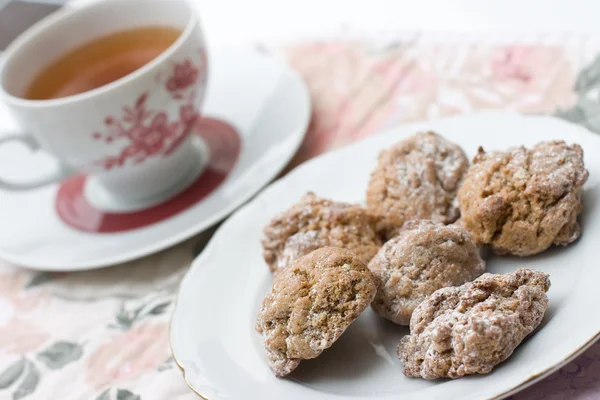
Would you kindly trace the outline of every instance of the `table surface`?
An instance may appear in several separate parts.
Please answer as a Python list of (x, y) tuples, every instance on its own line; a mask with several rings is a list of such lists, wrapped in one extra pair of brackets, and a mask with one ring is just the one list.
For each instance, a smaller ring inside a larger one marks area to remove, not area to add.
[[(203, 0), (196, 1), (211, 47), (259, 45), (288, 61), (306, 79), (314, 104), (313, 122), (293, 165), (318, 154), (399, 124), (494, 108), (529, 113), (546, 113), (565, 118), (600, 133), (600, 110), (598, 104), (600, 81), (600, 24), (596, 23), (600, 3), (593, 1), (506, 1), (502, 2), (458, 1), (389, 2), (385, 1), (354, 2), (306, 0), (302, 2)], [(197, 398), (187, 388), (169, 352), (168, 325), (179, 281), (211, 235), (211, 230), (159, 254), (104, 270), (69, 274), (35, 273), (0, 262), (0, 398), (132, 400)], [(575, 361), (513, 398), (519, 400), (600, 399), (600, 347), (598, 343)], [(11, 117), (0, 106), (0, 119), (5, 127)]]

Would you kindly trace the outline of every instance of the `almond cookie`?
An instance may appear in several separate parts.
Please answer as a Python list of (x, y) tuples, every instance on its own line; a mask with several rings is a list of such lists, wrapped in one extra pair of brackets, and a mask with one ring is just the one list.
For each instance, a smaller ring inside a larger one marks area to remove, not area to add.
[(582, 210), (581, 190), (588, 177), (588, 171), (584, 168), (583, 151), (579, 145), (568, 145), (562, 141), (541, 142), (529, 150), (523, 147), (512, 148), (504, 152), (500, 151), (487, 153), (481, 148), (466, 176), (457, 196), (462, 214), (460, 224), (468, 230), (479, 245), (489, 244), (495, 253), (525, 256), (541, 253), (552, 245), (567, 245), (577, 239), (582, 232), (576, 218)]
[(376, 280), (378, 288), (372, 307), (377, 314), (397, 324), (408, 325), (414, 309), (426, 298), (440, 288), (459, 285), (477, 278), (485, 271), (485, 263), (481, 258), (472, 238), (466, 230), (456, 225), (447, 225), (425, 220), (408, 221), (400, 231), (399, 235), (384, 244), (368, 266)]
[(382, 218), (377, 226), (381, 234), (388, 239), (394, 236), (405, 221), (416, 219), (429, 219), (446, 224), (454, 222), (460, 216), (455, 198), (458, 188), (469, 165), (468, 159), (461, 148), (433, 132), (417, 134), (398, 143), (380, 153), (378, 165), (372, 173), (367, 192), (367, 209)]
[(368, 269), (355, 254), (345, 249), (330, 247), (324, 247), (295, 260), (289, 267), (276, 275), (271, 292), (264, 299), (257, 319), (256, 330), (262, 334), (271, 370), (278, 377), (286, 376), (298, 366), (301, 360), (316, 358), (336, 341), (353, 321), (366, 309), (375, 296), (376, 286), (372, 276)]
[(507, 359), (524, 339), (538, 327), (547, 309), (548, 301), (546, 293), (550, 286), (549, 275), (540, 272), (524, 269), (520, 269), (513, 273), (502, 275), (485, 274), (476, 280), (459, 287), (444, 288), (437, 291), (418, 306), (413, 313), (410, 325), (411, 334), (402, 338), (398, 347), (398, 356), (402, 360), (404, 375), (411, 377), (421, 377), (426, 379), (457, 378), (472, 374), (487, 374), (498, 364)]
[(307, 193), (299, 202), (286, 211), (275, 217), (264, 229), (262, 242), (264, 258), (272, 272), (276, 273), (288, 267), (291, 261), (312, 251), (325, 246), (341, 247), (353, 251), (363, 263), (367, 264), (381, 246), (381, 241), (376, 232), (376, 218), (358, 205), (343, 203), (317, 197), (314, 193)]

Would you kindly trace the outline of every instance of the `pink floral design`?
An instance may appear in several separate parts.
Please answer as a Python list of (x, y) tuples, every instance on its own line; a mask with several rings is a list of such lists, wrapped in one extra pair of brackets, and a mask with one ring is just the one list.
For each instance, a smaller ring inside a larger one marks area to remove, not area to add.
[(189, 104), (182, 107), (181, 106), (180, 112), (180, 116), (181, 120), (184, 124), (188, 125), (192, 124), (196, 122), (197, 118), (199, 118), (199, 114), (196, 108), (191, 104)]
[[(200, 115), (194, 106), (190, 104), (180, 107), (180, 120), (184, 126), (192, 126), (196, 122)], [(182, 141), (185, 139), (186, 135), (180, 135), (177, 139), (172, 142), (170, 146), (165, 152), (166, 156), (167, 155), (171, 154), (174, 150), (178, 148)]]
[(136, 126), (131, 131), (131, 137), (135, 142), (139, 144), (143, 152), (147, 154), (155, 154), (162, 150), (166, 139), (172, 136), (177, 128), (176, 125), (168, 126), (168, 116), (164, 113), (158, 113), (152, 120), (148, 126)]
[(491, 74), (488, 87), (499, 100), (501, 107), (523, 112), (546, 112), (553, 111), (557, 108), (569, 108), (576, 102), (576, 96), (572, 89), (576, 78), (576, 72), (563, 46), (550, 46), (515, 45), (513, 46), (501, 46), (494, 49), (488, 57), (488, 68), (484, 67), (484, 71)]
[(402, 123), (427, 120), (480, 110), (501, 109), (523, 112), (548, 112), (560, 107), (570, 107), (576, 99), (572, 91), (575, 75), (564, 48), (557, 46), (486, 46), (471, 52), (465, 44), (450, 44), (424, 43), (417, 46), (403, 43), (380, 50), (363, 43), (349, 42), (321, 42), (296, 45), (287, 49), (286, 55), (292, 66), (302, 75), (310, 90), (313, 104), (313, 118), (304, 142), (289, 168), (316, 155)]
[(6, 325), (0, 326), (0, 349), (7, 353), (16, 355), (30, 352), (39, 348), (50, 338), (49, 334), (39, 329), (40, 327), (25, 320), (17, 316), (13, 316)]
[(533, 71), (527, 64), (527, 59), (534, 48), (521, 46), (519, 47), (509, 47), (500, 49), (494, 56), (491, 61), (491, 65), (494, 76), (498, 79), (512, 79), (526, 83), (533, 78)]
[[(205, 63), (204, 57), (197, 68), (189, 59), (175, 65), (164, 83), (165, 88), (175, 101), (181, 102), (178, 119), (174, 121), (169, 121), (168, 115), (162, 111), (148, 109), (147, 104), (149, 92), (141, 94), (133, 107), (125, 106), (121, 117), (111, 116), (106, 117), (104, 123), (108, 133), (96, 132), (92, 134), (93, 139), (110, 143), (120, 139), (126, 139), (130, 142), (118, 155), (105, 158), (97, 163), (107, 170), (122, 166), (128, 161), (138, 164), (150, 157), (170, 155), (182, 143), (189, 133), (189, 127), (194, 124), (199, 116), (196, 105), (197, 89), (196, 85), (200, 74), (200, 69)], [(157, 83), (164, 81), (165, 72), (161, 71), (155, 77)]]
[(129, 144), (117, 156), (104, 159), (99, 163), (109, 170), (117, 166), (122, 166), (129, 158), (136, 164), (143, 162), (146, 158), (164, 154), (171, 144), (179, 140), (181, 135), (187, 135), (186, 123), (180, 120), (173, 122), (169, 122), (166, 113), (149, 111), (146, 107), (148, 96), (147, 91), (139, 97), (134, 107), (124, 107), (124, 115), (120, 119), (110, 116), (104, 121), (109, 133), (103, 135), (97, 132), (93, 134), (94, 139), (110, 143), (118, 139), (124, 138), (129, 140)]
[(110, 384), (115, 385), (128, 380), (133, 380), (145, 373), (153, 370), (170, 356), (168, 341), (168, 323), (143, 323), (114, 338), (108, 343), (100, 347), (91, 354), (87, 361), (86, 382), (96, 388), (100, 388)]
[(172, 76), (167, 80), (166, 89), (172, 94), (174, 98), (183, 98), (182, 92), (196, 84), (200, 73), (199, 69), (194, 66), (190, 59), (174, 66), (174, 70)]
[(41, 306), (44, 302), (48, 301), (48, 295), (42, 291), (34, 290), (23, 291), (24, 287), (27, 283), (24, 276), (20, 274), (15, 273), (13, 274), (0, 275), (0, 299), (6, 300), (14, 310), (16, 314), (24, 313), (28, 313)]
[(28, 352), (35, 349), (44, 343), (50, 336), (44, 332), (39, 330), (37, 326), (28, 322), (22, 317), (34, 312), (45, 303), (49, 301), (48, 295), (44, 292), (39, 290), (23, 290), (27, 282), (25, 275), (15, 273), (15, 274), (0, 275), (0, 350), (13, 354), (20, 354)]

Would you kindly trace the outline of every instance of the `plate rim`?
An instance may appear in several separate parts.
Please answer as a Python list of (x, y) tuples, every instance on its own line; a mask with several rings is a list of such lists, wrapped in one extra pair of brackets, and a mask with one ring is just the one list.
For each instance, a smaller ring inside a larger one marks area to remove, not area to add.
[[(182, 294), (182, 289), (193, 272), (198, 266), (207, 250), (214, 246), (220, 233), (236, 215), (244, 212), (256, 202), (261, 201), (263, 196), (277, 186), (282, 185), (300, 171), (323, 158), (339, 152), (345, 151), (347, 147), (353, 146), (363, 142), (375, 140), (377, 136), (389, 134), (397, 130), (411, 126), (421, 126), (425, 124), (471, 117), (499, 116), (509, 118), (534, 119), (541, 119), (550, 120), (579, 130), (600, 145), (600, 137), (578, 124), (550, 115), (528, 115), (510, 111), (482, 111), (426, 121), (420, 121), (402, 124), (381, 131), (362, 139), (319, 155), (300, 164), (286, 175), (272, 182), (261, 190), (254, 198), (232, 213), (226, 222), (219, 227), (200, 254), (196, 256), (182, 280), (176, 297), (169, 325), (169, 344), (174, 361), (180, 370), (187, 386), (203, 400), (219, 400), (214, 398), (210, 398), (196, 390), (189, 381), (186, 370), (183, 364), (177, 357), (173, 340), (173, 333), (180, 298)], [(583, 353), (600, 339), (600, 325), (592, 335), (561, 359), (541, 371), (528, 376), (516, 385), (501, 392), (482, 399), (483, 400), (500, 400), (517, 393), (538, 382), (559, 369)]]
[[(273, 55), (266, 55), (258, 50), (247, 50), (245, 51), (235, 51), (236, 54), (251, 55), (268, 61), (279, 66), (284, 74), (297, 85), (299, 90), (298, 95), (306, 109), (302, 119), (302, 124), (298, 126), (298, 134), (289, 136), (293, 139), (289, 153), (280, 158), (279, 162), (259, 179), (256, 184), (245, 193), (227, 206), (222, 208), (207, 218), (200, 221), (184, 230), (173, 235), (169, 235), (159, 242), (153, 243), (128, 252), (123, 255), (105, 257), (96, 261), (80, 262), (73, 262), (67, 261), (55, 264), (16, 257), (0, 248), (0, 259), (21, 268), (38, 271), (57, 272), (71, 272), (101, 269), (136, 260), (154, 254), (183, 242), (198, 234), (207, 230), (225, 219), (259, 193), (276, 178), (295, 156), (305, 137), (311, 120), (312, 110), (312, 102), (308, 88), (300, 74), (283, 61)], [(229, 54), (233, 51), (225, 51), (224, 54)], [(90, 235), (85, 232), (79, 232), (83, 235)], [(196, 206), (192, 206), (187, 211), (191, 210)], [(239, 159), (234, 169), (238, 167)]]

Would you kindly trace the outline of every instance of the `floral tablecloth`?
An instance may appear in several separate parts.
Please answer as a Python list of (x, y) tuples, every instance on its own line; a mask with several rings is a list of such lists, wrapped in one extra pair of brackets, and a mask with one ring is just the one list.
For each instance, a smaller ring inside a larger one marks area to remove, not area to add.
[[(600, 134), (600, 48), (584, 38), (567, 38), (562, 43), (518, 45), (480, 43), (474, 40), (438, 43), (419, 39), (376, 44), (357, 41), (315, 42), (293, 45), (275, 51), (301, 73), (309, 86), (314, 104), (313, 120), (303, 145), (289, 168), (313, 156), (399, 124), (488, 109), (500, 109), (531, 113), (553, 114), (580, 124)], [(195, 255), (199, 253), (214, 231), (210, 231), (159, 254), (104, 270), (65, 274), (32, 272), (0, 262), (0, 399), (124, 400), (195, 399), (196, 395), (188, 389), (170, 353), (168, 335), (169, 320), (179, 283)], [(531, 399), (600, 399), (600, 342), (561, 370), (512, 398), (516, 400)]]

